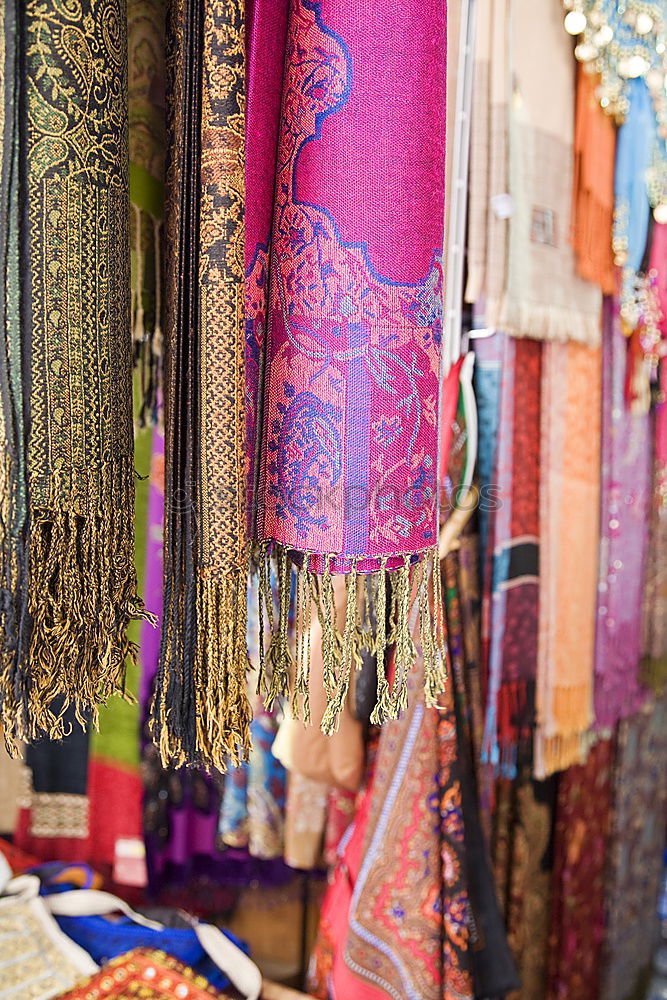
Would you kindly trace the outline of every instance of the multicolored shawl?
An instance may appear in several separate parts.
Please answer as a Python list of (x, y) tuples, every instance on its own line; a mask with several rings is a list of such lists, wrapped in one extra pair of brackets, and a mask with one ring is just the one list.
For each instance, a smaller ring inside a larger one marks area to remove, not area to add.
[(600, 547), (595, 660), (595, 725), (602, 730), (612, 729), (620, 718), (633, 714), (641, 705), (643, 694), (638, 677), (641, 652), (642, 606), (650, 494), (650, 422), (648, 414), (633, 413), (626, 405), (624, 396), (627, 350), (621, 327), (617, 300), (607, 299), (605, 303), (603, 335)]
[[(387, 0), (366, 9), (361, 19), (354, 4), (298, 0), (289, 11), (271, 243), (268, 292), (260, 254), (249, 275), (249, 323), (255, 310), (268, 318), (266, 339), (259, 349), (263, 384), (256, 396), (264, 401), (251, 454), (256, 539), (267, 558), (276, 555), (283, 592), (289, 587), (289, 560), (298, 565), (297, 627), (297, 663), (291, 668), (284, 638), (289, 595), (282, 593), (280, 618), (267, 656), (273, 667), (269, 698), (285, 692), (292, 668), (298, 693), (306, 691), (308, 664), (298, 637), (308, 632), (309, 593), (316, 585), (325, 620), (333, 621), (332, 574), (346, 574), (348, 599), (341, 637), (328, 624), (323, 631), (324, 675), (328, 704), (321, 726), (327, 734), (335, 729), (367, 626), (356, 606), (357, 574), (377, 588), (378, 718), (396, 714), (404, 704), (407, 675), (414, 657), (408, 624), (412, 585), (419, 589), (429, 700), (442, 688), (444, 668), (441, 614), (431, 621), (427, 598), (437, 542), (438, 423), (444, 193), (446, 8), (444, 0), (398, 8)], [(393, 607), (391, 631), (397, 646), (396, 690), (390, 691), (384, 668), (386, 572), (391, 570)]]
[(602, 949), (605, 930), (604, 898), (609, 833), (612, 811), (612, 771), (614, 744), (609, 738), (598, 742), (591, 750), (584, 764), (571, 767), (559, 778), (554, 846), (553, 890), (549, 944), (549, 975), (547, 1000), (588, 1000), (599, 995)]
[(536, 776), (540, 778), (584, 760), (587, 733), (592, 722), (595, 624), (597, 584), (600, 478), (601, 350), (575, 344), (548, 344), (543, 346), (542, 373), (540, 488), (540, 579), (538, 657), (536, 696), (537, 724), (534, 747)]
[[(125, 660), (136, 652), (125, 631), (130, 620), (146, 614), (137, 596), (133, 538), (134, 483), (132, 413), (132, 358), (129, 323), (129, 234), (126, 9), (121, 0), (84, 0), (47, 9), (37, 0), (27, 0), (16, 23), (14, 3), (5, 6), (5, 39), (18, 55), (12, 80), (19, 92), (2, 108), (5, 167), (9, 156), (16, 172), (4, 194), (10, 213), (3, 217), (3, 240), (7, 240), (3, 281), (7, 289), (1, 384), (5, 438), (2, 538), (3, 616), (2, 714), (7, 739), (33, 739), (43, 731), (55, 737), (66, 732), (62, 708), (74, 703), (78, 717), (96, 719), (96, 703), (123, 689)], [(21, 278), (20, 298), (16, 300), (17, 259)], [(24, 236), (17, 245), (17, 211)]]
[(324, 932), (335, 948), (328, 989), (331, 997), (361, 1000), (384, 1000), (387, 996), (418, 1000), (464, 1000), (473, 997), (469, 905), (466, 883), (463, 819), (454, 710), (450, 690), (444, 695), (441, 712), (425, 706), (422, 692), (424, 666), (420, 657), (409, 677), (410, 700), (405, 713), (383, 726), (373, 779), (362, 798), (353, 824), (342, 841), (340, 862), (323, 907)]
[[(579, 277), (569, 235), (573, 182), (573, 163), (575, 86), (570, 39), (563, 30), (560, 7), (549, 0), (513, 0), (511, 14), (512, 101), (510, 106), (509, 189), (512, 199), (509, 233), (507, 290), (498, 325), (512, 335), (546, 340), (575, 341), (594, 346), (600, 343), (601, 289)], [(537, 35), (541, 39), (538, 47), (529, 41)]]
[(618, 731), (614, 778), (614, 796), (609, 868), (607, 874), (605, 894), (606, 930), (602, 968), (601, 1000), (625, 1000), (636, 987), (639, 975), (650, 963), (655, 940), (655, 917), (665, 839), (665, 810), (667, 806), (667, 772), (664, 765), (667, 754), (667, 703), (663, 697), (633, 717), (621, 723)]
[(529, 757), (534, 717), (534, 690), (537, 665), (537, 634), (539, 579), (539, 517), (541, 345), (533, 341), (517, 341), (497, 333), (503, 344), (500, 408), (494, 477), (494, 510), (491, 515), (491, 534), (488, 557), (492, 558), (487, 704), (483, 758), (511, 778), (515, 773), (519, 749), (524, 760)]
[(507, 519), (510, 537), (504, 603), (504, 632), (502, 640), (502, 674), (498, 698), (498, 736), (501, 759), (513, 774), (515, 767), (530, 759), (535, 712), (535, 690), (538, 643), (540, 535), (539, 512), (541, 449), (540, 434), (542, 345), (526, 339), (514, 344), (514, 410), (512, 428), (512, 477), (511, 508)]
[[(242, 1), (180, 0), (170, 26), (168, 106), (170, 143), (166, 229), (169, 252), (166, 344), (168, 511), (165, 531), (166, 579), (161, 668), (156, 697), (157, 732), (164, 761), (212, 763), (219, 768), (248, 756), (250, 712), (245, 690), (245, 587), (251, 539), (255, 546), (263, 597), (261, 688), (268, 708), (291, 687), (307, 718), (308, 636), (313, 598), (322, 610), (326, 734), (334, 731), (361, 648), (378, 645), (378, 721), (401, 710), (414, 653), (408, 622), (413, 599), (419, 605), (429, 702), (444, 685), (445, 662), (440, 599), (433, 618), (429, 610), (438, 528), (438, 429), (445, 159), (446, 0), (399, 7), (386, 0), (359, 13), (353, 2), (298, 0), (290, 5), (252, 2), (244, 47)], [(246, 90), (249, 96), (248, 195), (245, 307), (247, 345), (244, 351), (240, 261), (244, 254), (242, 158)], [(347, 581), (345, 622), (340, 634), (334, 625), (333, 573)], [(393, 691), (383, 666), (386, 644), (395, 641), (398, 667)], [(373, 596), (380, 628), (375, 636), (357, 589)], [(269, 599), (270, 560), (275, 560), (280, 593), (277, 616)], [(295, 659), (286, 634), (291, 613), (296, 627)], [(261, 41), (275, 17), (276, 36), (264, 50)], [(384, 619), (390, 592), (392, 613), (388, 631)], [(286, 16), (284, 52), (276, 48)]]

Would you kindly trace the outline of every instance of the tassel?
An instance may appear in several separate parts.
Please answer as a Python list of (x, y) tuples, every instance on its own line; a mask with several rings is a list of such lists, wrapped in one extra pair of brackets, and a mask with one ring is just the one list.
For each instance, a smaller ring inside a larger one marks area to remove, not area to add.
[(288, 642), (289, 615), (291, 599), (291, 564), (288, 559), (287, 550), (280, 548), (278, 552), (279, 611), (277, 630), (272, 637), (268, 652), (271, 674), (268, 692), (265, 701), (267, 710), (271, 711), (277, 697), (285, 697), (289, 696), (290, 679), (294, 666)]
[(335, 683), (335, 666), (340, 649), (340, 643), (336, 624), (334, 591), (330, 568), (331, 557), (326, 556), (325, 561), (325, 568), (321, 580), (321, 588), (319, 606), (319, 611), (322, 631), (323, 680), (328, 702), (334, 697)]
[(370, 718), (371, 725), (380, 725), (388, 718), (391, 707), (391, 693), (386, 674), (385, 656), (387, 643), (386, 626), (387, 605), (386, 596), (386, 568), (387, 558), (383, 557), (377, 580), (377, 590), (375, 602), (376, 628), (375, 648), (377, 668), (377, 701)]
[(303, 718), (303, 722), (310, 723), (309, 688), (310, 664), (310, 636), (311, 600), (309, 574), (309, 554), (305, 553), (304, 562), (298, 573), (297, 582), (296, 629), (296, 672), (294, 689), (291, 705), (293, 718)]
[(407, 689), (408, 677), (416, 658), (416, 650), (410, 632), (411, 578), (410, 572), (411, 556), (405, 554), (403, 566), (394, 573), (397, 579), (394, 628), (395, 642), (395, 675), (391, 701), (390, 718), (397, 718), (407, 706)]
[[(24, 636), (26, 666), (5, 650), (3, 661), (2, 721), (7, 743), (30, 742), (46, 735), (57, 740), (65, 735), (62, 716), (71, 705), (80, 724), (97, 726), (99, 705), (116, 692), (131, 701), (125, 690), (126, 661), (136, 662), (137, 646), (126, 635), (130, 621), (144, 619), (156, 623), (138, 598), (133, 547), (133, 489), (131, 459), (101, 470), (95, 497), (87, 475), (81, 483), (69, 482), (74, 475), (68, 472), (66, 484), (53, 475), (50, 509), (35, 509), (31, 526), (28, 557), (31, 569), (27, 595), (30, 630)], [(64, 509), (58, 498), (69, 490), (89, 499), (76, 509)], [(61, 700), (57, 715), (53, 709), (54, 701)], [(100, 498), (111, 497), (109, 509)]]
[(356, 646), (357, 575), (357, 561), (355, 557), (352, 562), (352, 567), (350, 573), (346, 575), (347, 600), (346, 605), (345, 623), (342, 646), (342, 661), (339, 679), (333, 697), (329, 697), (321, 727), (324, 734), (329, 735), (338, 730), (340, 715), (348, 694), (353, 661), (361, 655)]

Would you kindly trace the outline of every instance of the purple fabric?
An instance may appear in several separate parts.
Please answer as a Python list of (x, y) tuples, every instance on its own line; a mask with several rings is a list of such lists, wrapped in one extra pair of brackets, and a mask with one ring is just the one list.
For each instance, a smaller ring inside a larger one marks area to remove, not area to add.
[[(160, 631), (144, 624), (141, 637), (141, 674), (140, 697), (144, 721), (143, 740), (143, 757), (145, 785), (144, 812), (144, 833), (150, 889), (155, 895), (164, 888), (178, 887), (194, 881), (209, 880), (219, 885), (242, 886), (254, 880), (266, 885), (284, 883), (294, 875), (281, 859), (267, 861), (250, 857), (247, 851), (225, 849), (217, 837), (223, 778), (194, 769), (165, 770), (161, 767), (156, 750), (149, 738), (146, 726), (158, 663)], [(145, 599), (160, 618), (162, 609), (162, 536), (164, 493), (164, 436), (157, 427), (154, 433), (148, 513), (149, 517), (145, 585)]]
[(601, 530), (595, 661), (595, 708), (596, 724), (599, 729), (611, 728), (622, 718), (632, 715), (642, 704), (645, 694), (639, 682), (639, 665), (641, 650), (641, 616), (651, 479), (650, 431), (648, 415), (634, 414), (627, 408), (624, 397), (626, 362), (626, 342), (621, 332), (617, 302), (607, 299), (604, 308), (603, 343)]

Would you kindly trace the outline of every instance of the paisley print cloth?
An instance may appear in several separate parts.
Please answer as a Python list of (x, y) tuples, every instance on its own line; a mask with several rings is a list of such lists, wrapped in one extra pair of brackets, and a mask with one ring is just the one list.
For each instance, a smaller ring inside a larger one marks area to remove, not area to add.
[[(388, 722), (382, 729), (373, 778), (362, 798), (354, 820), (341, 844), (339, 864), (322, 909), (322, 935), (333, 944), (333, 962), (329, 973), (328, 994), (338, 999), (367, 1000), (473, 1000), (472, 963), (465, 856), (464, 830), (455, 718), (451, 688), (443, 695), (441, 711), (426, 707), (420, 689), (423, 684), (423, 663), (420, 658), (409, 678), (410, 705), (398, 720)], [(321, 997), (323, 970), (314, 962), (311, 984)]]
[[(332, 610), (331, 572), (348, 575), (348, 606), (339, 656), (334, 628), (322, 629), (328, 708), (321, 724), (328, 733), (335, 728), (366, 627), (353, 609), (356, 576), (396, 571), (393, 632), (397, 640), (397, 691), (389, 692), (382, 662), (379, 670), (377, 721), (401, 708), (413, 651), (408, 629), (409, 589), (416, 577), (426, 591), (437, 535), (438, 420), (443, 238), (446, 26), (444, 0), (400, 7), (386, 0), (366, 8), (361, 19), (355, 3), (301, 0), (291, 5), (287, 19), (280, 117), (276, 128), (276, 92), (251, 65), (250, 102), (253, 115), (254, 82), (268, 93), (264, 153), (278, 146), (272, 212), (258, 210), (246, 251), (249, 437), (249, 493), (254, 497), (254, 534), (266, 555), (288, 556), (300, 569), (306, 595), (315, 575), (322, 578), (322, 601)], [(422, 628), (430, 634), (424, 646), (430, 697), (443, 683), (442, 614), (432, 624), (428, 610)], [(270, 698), (286, 691), (289, 669), (276, 641)], [(262, 154), (255, 139), (249, 147), (248, 180), (261, 193), (254, 156)], [(306, 691), (308, 665), (297, 650), (296, 691)], [(273, 43), (267, 47), (269, 66), (283, 65)], [(260, 2), (251, 29), (261, 31)], [(385, 580), (378, 589), (378, 601), (386, 600)], [(427, 556), (427, 572), (419, 567), (418, 556)], [(279, 632), (288, 608), (282, 600)], [(270, 244), (263, 243), (272, 216)], [(385, 637), (378, 637), (382, 661)]]
[[(20, 290), (20, 337), (9, 336), (10, 357), (2, 387), (5, 419), (12, 427), (3, 444), (9, 484), (3, 491), (2, 545), (3, 611), (2, 713), (7, 738), (33, 739), (42, 732), (58, 737), (66, 730), (62, 715), (51, 706), (73, 703), (81, 720), (112, 692), (123, 689), (125, 659), (135, 651), (125, 632), (129, 621), (145, 614), (136, 592), (133, 537), (134, 481), (132, 415), (132, 358), (129, 323), (129, 236), (126, 5), (120, 0), (95, 0), (50, 4), (31, 0), (6, 6), (7, 15), (20, 11), (13, 42), (18, 57), (13, 138), (19, 190), (1, 224), (9, 229), (12, 261), (18, 210), (24, 234), (19, 250)], [(3, 280), (15, 316), (11, 267)], [(20, 340), (21, 360), (13, 353)]]

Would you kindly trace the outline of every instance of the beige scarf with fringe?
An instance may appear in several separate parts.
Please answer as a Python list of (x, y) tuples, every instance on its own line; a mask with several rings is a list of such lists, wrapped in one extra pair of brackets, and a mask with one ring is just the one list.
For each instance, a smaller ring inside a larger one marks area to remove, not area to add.
[(574, 149), (575, 68), (570, 38), (563, 29), (561, 7), (552, 0), (510, 0), (510, 53), (513, 86), (509, 120), (509, 190), (513, 201), (509, 225), (507, 286), (497, 325), (511, 335), (545, 340), (576, 341), (593, 347), (601, 343), (601, 289), (579, 277), (570, 237), (570, 221), (573, 185)]

